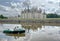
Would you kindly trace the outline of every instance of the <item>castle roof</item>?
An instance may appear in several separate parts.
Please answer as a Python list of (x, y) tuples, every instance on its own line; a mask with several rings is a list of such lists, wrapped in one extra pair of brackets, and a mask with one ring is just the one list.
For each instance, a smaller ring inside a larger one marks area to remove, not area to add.
[(36, 8), (33, 8), (29, 9), (25, 9), (20, 13), (42, 13), (42, 9), (39, 9), (39, 10)]

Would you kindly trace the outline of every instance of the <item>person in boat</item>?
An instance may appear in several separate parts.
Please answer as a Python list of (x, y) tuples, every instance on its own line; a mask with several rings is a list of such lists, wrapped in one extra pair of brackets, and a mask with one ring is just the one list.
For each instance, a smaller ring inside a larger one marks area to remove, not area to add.
[(19, 29), (18, 25), (17, 27), (14, 28), (14, 31), (18, 31)]
[(14, 28), (14, 31), (19, 31), (24, 29), (22, 28), (21, 28), (18, 26)]

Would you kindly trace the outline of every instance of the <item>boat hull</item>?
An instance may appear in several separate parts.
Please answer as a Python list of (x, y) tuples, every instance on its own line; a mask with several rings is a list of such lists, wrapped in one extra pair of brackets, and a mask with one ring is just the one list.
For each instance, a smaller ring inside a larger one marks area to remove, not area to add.
[(20, 30), (22, 31), (3, 31), (3, 33), (7, 33), (14, 34), (25, 33), (25, 30)]

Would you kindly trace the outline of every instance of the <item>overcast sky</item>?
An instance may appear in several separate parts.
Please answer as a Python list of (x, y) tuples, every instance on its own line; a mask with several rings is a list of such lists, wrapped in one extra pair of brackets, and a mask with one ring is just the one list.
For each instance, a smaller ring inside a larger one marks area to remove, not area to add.
[[(22, 2), (25, 0), (0, 0), (0, 14), (2, 14), (8, 16), (18, 16), (16, 15), (20, 14), (20, 12), (23, 7), (22, 6)], [(60, 5), (60, 0), (30, 0), (31, 4), (31, 6), (35, 6), (39, 8), (45, 9), (47, 13), (48, 12), (51, 12), (52, 13), (56, 11), (59, 15), (60, 14), (59, 10), (60, 11), (59, 5), (60, 7), (59, 3)]]

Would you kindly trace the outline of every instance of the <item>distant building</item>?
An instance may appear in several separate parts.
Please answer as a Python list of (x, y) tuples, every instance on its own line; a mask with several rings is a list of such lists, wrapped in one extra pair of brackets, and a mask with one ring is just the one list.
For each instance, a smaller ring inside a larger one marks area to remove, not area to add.
[(21, 13), (21, 18), (26, 19), (41, 19), (46, 18), (46, 16), (45, 11), (42, 11), (42, 9), (33, 8), (31, 9), (24, 9)]

